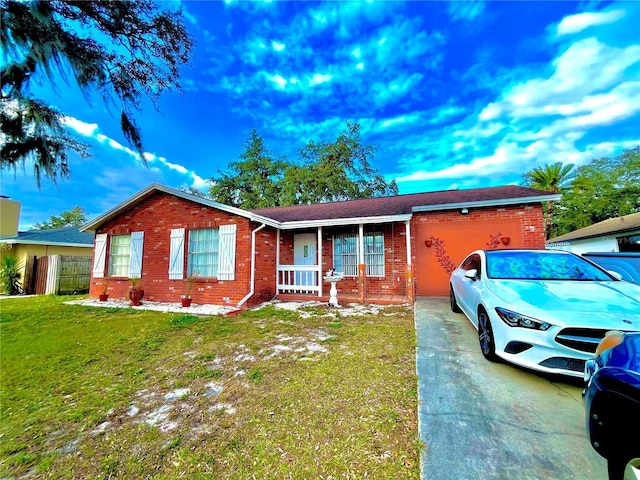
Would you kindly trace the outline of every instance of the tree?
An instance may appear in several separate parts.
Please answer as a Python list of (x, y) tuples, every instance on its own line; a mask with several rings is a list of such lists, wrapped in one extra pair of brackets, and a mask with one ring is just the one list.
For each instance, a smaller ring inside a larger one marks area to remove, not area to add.
[(221, 203), (245, 209), (254, 209), (275, 206), (279, 205), (279, 200), (283, 174), (288, 165), (284, 159), (275, 160), (264, 144), (263, 139), (254, 128), (245, 142), (245, 150), (240, 156), (240, 160), (230, 164), (225, 172), (220, 172), (218, 176), (208, 180), (211, 185), (208, 196)]
[(116, 105), (119, 110), (121, 129), (128, 142), (140, 155), (144, 163), (142, 138), (133, 113), (140, 110), (141, 97), (146, 96), (155, 103), (161, 93), (170, 88), (179, 88), (179, 67), (188, 60), (192, 42), (185, 29), (180, 11), (160, 10), (153, 0), (95, 2), (63, 0), (1, 0), (0, 38), (5, 56), (1, 72), (0, 121), (0, 168), (15, 168), (33, 161), (35, 177), (39, 187), (42, 175), (55, 182), (59, 178), (68, 178), (70, 174), (68, 156), (72, 151), (85, 156), (88, 148), (71, 136), (65, 128), (63, 113), (33, 96), (30, 90), (33, 82), (47, 80), (53, 84), (57, 74), (67, 81), (72, 77), (88, 99), (93, 91), (99, 92), (108, 107)]
[(219, 202), (245, 209), (251, 209), (373, 197), (398, 194), (396, 181), (387, 182), (371, 165), (375, 147), (362, 145), (358, 123), (347, 123), (347, 130), (340, 135), (334, 143), (321, 143), (309, 142), (300, 152), (300, 162), (291, 164), (285, 158), (277, 159), (266, 149), (262, 138), (254, 129), (245, 143), (245, 149), (238, 162), (232, 162), (226, 171), (210, 179), (209, 197)]
[[(524, 184), (533, 188), (558, 194), (570, 179), (574, 164), (569, 164), (565, 165), (561, 162), (557, 162), (552, 164), (547, 164), (543, 167), (537, 166), (532, 170), (524, 174)], [(552, 231), (553, 221), (553, 213), (554, 201), (548, 201), (543, 207), (545, 238), (549, 239)]]
[(556, 236), (611, 218), (622, 216), (633, 213), (640, 212), (640, 147), (635, 147), (613, 158), (605, 157), (593, 160), (589, 163), (578, 168), (571, 183), (565, 190), (556, 210), (554, 222), (557, 226)]
[(388, 183), (381, 174), (370, 165), (376, 150), (374, 146), (362, 144), (359, 124), (348, 122), (346, 130), (332, 143), (318, 143), (311, 141), (300, 151), (301, 163), (290, 167), (285, 173), (281, 201), (283, 205), (304, 204), (355, 199), (385, 196), (399, 194), (395, 179)]
[(68, 211), (62, 212), (60, 216), (51, 216), (48, 221), (47, 221), (33, 225), (33, 229), (38, 230), (59, 228), (73, 226), (79, 226), (87, 222), (86, 213), (83, 207), (76, 206), (72, 210)]

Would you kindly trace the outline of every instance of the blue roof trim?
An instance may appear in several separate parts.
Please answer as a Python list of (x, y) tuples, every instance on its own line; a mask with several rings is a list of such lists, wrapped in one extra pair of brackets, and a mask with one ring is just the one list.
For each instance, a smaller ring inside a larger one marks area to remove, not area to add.
[(22, 232), (18, 232), (18, 235), (13, 237), (5, 237), (0, 240), (15, 243), (27, 244), (31, 243), (36, 244), (53, 244), (76, 245), (80, 247), (93, 247), (94, 239), (94, 233), (89, 233), (81, 232), (79, 227), (62, 227), (64, 228), (37, 230)]

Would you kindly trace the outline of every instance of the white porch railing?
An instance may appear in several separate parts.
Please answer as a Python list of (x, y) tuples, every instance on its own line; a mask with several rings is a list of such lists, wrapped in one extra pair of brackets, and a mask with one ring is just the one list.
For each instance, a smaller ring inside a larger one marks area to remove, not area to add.
[(277, 285), (278, 293), (318, 293), (320, 296), (320, 285), (319, 281), (321, 277), (320, 265), (279, 265), (277, 268)]

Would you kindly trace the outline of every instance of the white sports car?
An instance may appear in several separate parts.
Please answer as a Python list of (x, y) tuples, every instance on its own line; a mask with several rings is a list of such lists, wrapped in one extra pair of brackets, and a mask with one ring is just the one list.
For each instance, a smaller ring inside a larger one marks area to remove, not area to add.
[(487, 360), (496, 361), (499, 357), (511, 363), (539, 371), (582, 377), (586, 360), (593, 357), (596, 347), (608, 330), (640, 331), (640, 286), (620, 280), (588, 260), (568, 252), (547, 250), (479, 250), (470, 254), (450, 276), (450, 301), (453, 312), (463, 312), (477, 329), (482, 353)]

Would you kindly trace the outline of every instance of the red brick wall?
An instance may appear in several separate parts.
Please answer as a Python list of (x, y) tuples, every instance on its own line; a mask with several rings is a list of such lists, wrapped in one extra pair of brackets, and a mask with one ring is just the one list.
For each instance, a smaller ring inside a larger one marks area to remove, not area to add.
[[(198, 278), (191, 294), (194, 304), (236, 305), (250, 291), (251, 247), (251, 232), (258, 226), (247, 219), (163, 193), (158, 192), (102, 226), (96, 233), (114, 235), (143, 231), (144, 235), (141, 283), (144, 287), (146, 301), (179, 302), (184, 290), (184, 280), (170, 280), (168, 276), (170, 247), (170, 230), (177, 228), (193, 229), (218, 227), (225, 224), (237, 224), (235, 281), (219, 281), (214, 278)], [(258, 254), (256, 282), (256, 292), (261, 298), (272, 297), (275, 293), (275, 231), (263, 229), (258, 234), (256, 243)], [(90, 296), (97, 297), (101, 290), (101, 285), (104, 280), (108, 281), (110, 298), (126, 298), (130, 283), (126, 277), (106, 277), (91, 280)], [(185, 239), (185, 275), (187, 262), (187, 239)], [(273, 260), (268, 259), (270, 249), (274, 251)], [(109, 248), (107, 243), (107, 266)], [(107, 267), (104, 275), (108, 275)]]
[[(417, 295), (436, 296), (447, 296), (449, 289), (449, 271), (451, 266), (457, 267), (468, 254), (477, 249), (502, 248), (526, 248), (545, 249), (545, 243), (542, 210), (541, 205), (513, 206), (501, 208), (490, 208), (470, 209), (466, 215), (461, 214), (459, 210), (444, 212), (422, 213), (414, 214), (411, 223), (412, 247), (412, 259), (414, 270), (414, 284)], [(509, 245), (504, 245), (500, 239), (509, 237)], [(424, 242), (428, 240), (433, 243), (429, 248)]]

